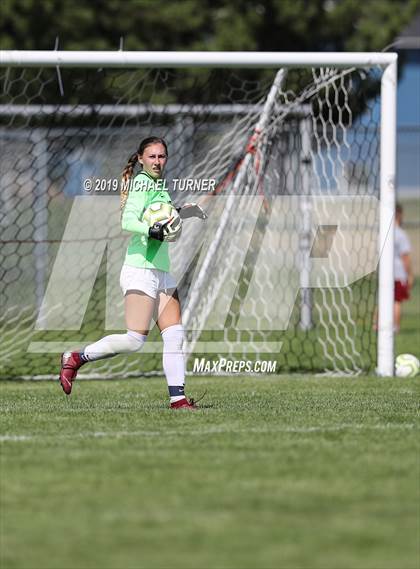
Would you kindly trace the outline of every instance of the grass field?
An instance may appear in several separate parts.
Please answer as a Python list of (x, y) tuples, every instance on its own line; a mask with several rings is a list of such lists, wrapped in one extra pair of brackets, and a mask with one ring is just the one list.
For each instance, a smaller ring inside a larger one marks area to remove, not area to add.
[[(1, 460), (0, 569), (319, 569), (418, 569), (420, 565), (419, 545), (420, 515), (418, 411), (420, 379), (334, 378), (296, 375), (189, 378), (189, 391), (193, 396), (208, 390), (199, 413), (172, 412), (167, 408), (165, 379), (77, 382), (72, 397), (66, 398), (56, 382), (0, 381), (1, 406), (0, 425)], [(412, 352), (419, 356), (420, 283), (418, 278), (411, 300), (405, 304), (401, 331), (396, 337), (396, 353)], [(46, 370), (57, 369), (57, 356), (42, 359)]]
[(189, 391), (195, 394), (209, 390), (199, 413), (173, 412), (166, 408), (166, 389), (164, 379), (78, 382), (70, 399), (65, 397), (56, 382), (1, 382), (1, 565), (2, 569), (147, 568), (417, 569), (419, 565), (419, 455), (417, 407), (420, 379), (342, 379), (295, 376), (240, 376), (228, 378), (190, 378)]

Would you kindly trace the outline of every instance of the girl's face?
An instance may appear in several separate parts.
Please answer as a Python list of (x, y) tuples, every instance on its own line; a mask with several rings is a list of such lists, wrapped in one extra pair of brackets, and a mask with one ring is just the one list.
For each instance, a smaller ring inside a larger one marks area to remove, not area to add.
[(148, 174), (154, 178), (160, 178), (162, 175), (164, 167), (166, 163), (167, 159), (165, 148), (161, 143), (155, 143), (148, 145), (141, 156), (139, 156), (139, 162), (142, 166), (144, 171)]

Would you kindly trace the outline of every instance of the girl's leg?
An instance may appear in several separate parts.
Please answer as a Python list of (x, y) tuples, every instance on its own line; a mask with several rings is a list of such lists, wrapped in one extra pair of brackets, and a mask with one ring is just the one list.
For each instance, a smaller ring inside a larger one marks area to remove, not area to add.
[(394, 302), (394, 329), (395, 333), (400, 331), (401, 317), (401, 302)]
[(167, 328), (176, 325), (182, 325), (181, 310), (177, 289), (158, 292), (157, 303), (157, 323), (161, 333)]
[(146, 340), (155, 303), (155, 299), (140, 291), (127, 291), (125, 298), (125, 316), (127, 331), (125, 334), (115, 334), (107, 336), (96, 342), (86, 347), (81, 354), (82, 360), (87, 361), (94, 361), (110, 357), (117, 354), (135, 352), (140, 350)]
[(81, 352), (67, 352), (62, 355), (60, 378), (61, 385), (65, 393), (69, 395), (72, 389), (72, 383), (76, 377), (78, 369), (84, 364), (90, 361), (95, 361), (114, 356), (118, 354), (135, 352), (140, 351), (146, 340), (155, 303), (155, 299), (143, 292), (130, 290), (126, 292), (125, 301), (125, 314), (127, 330), (126, 334), (114, 334), (106, 336), (98, 341), (85, 347)]
[(183, 351), (184, 331), (181, 320), (181, 310), (177, 290), (171, 292), (159, 292), (157, 310), (157, 323), (160, 330), (164, 344), (163, 353), (163, 366), (168, 385), (169, 394), (172, 407), (186, 407), (190, 405), (186, 399), (184, 390), (185, 382), (185, 363)]

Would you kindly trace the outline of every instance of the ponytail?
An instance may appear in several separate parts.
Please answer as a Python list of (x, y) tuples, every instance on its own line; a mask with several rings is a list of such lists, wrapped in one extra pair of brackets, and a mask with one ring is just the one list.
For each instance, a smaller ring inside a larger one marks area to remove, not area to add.
[(128, 197), (129, 189), (130, 184), (129, 183), (131, 177), (132, 177), (135, 166), (138, 160), (138, 153), (136, 152), (130, 156), (126, 165), (122, 173), (122, 178), (120, 200), (120, 207), (121, 211), (123, 210)]

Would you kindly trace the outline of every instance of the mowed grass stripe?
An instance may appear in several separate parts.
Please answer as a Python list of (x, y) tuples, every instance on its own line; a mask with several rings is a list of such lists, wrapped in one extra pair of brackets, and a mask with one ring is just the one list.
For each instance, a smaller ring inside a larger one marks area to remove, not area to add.
[[(306, 428), (300, 428), (282, 427), (266, 429), (261, 428), (251, 429), (226, 429), (220, 428), (196, 430), (184, 430), (182, 434), (185, 436), (204, 436), (216, 434), (249, 433), (261, 434), (282, 433), (314, 433), (347, 430), (370, 430), (406, 429), (411, 430), (416, 428), (415, 424), (405, 423), (399, 424), (388, 423), (384, 424), (367, 425), (359, 424), (328, 425), (322, 426), (310, 426)], [(66, 435), (52, 435), (48, 436), (36, 435), (18, 435), (10, 434), (0, 435), (0, 442), (22, 442), (35, 440), (41, 442), (45, 439), (61, 440), (79, 438), (107, 438), (144, 437), (171, 437), (180, 433), (180, 431), (123, 431), (117, 432), (107, 431), (100, 431), (96, 432), (76, 432)]]

